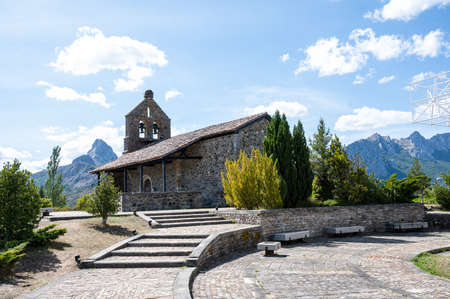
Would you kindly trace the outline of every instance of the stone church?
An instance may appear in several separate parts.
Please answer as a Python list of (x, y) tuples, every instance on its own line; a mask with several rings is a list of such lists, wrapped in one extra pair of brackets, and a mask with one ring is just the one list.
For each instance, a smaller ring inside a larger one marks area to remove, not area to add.
[(130, 112), (125, 116), (126, 124), (123, 155), (116, 160), (95, 169), (90, 173), (106, 172), (113, 175), (115, 182), (122, 192), (121, 201), (123, 211), (133, 211), (209, 207), (221, 206), (225, 204), (221, 180), (221, 176), (226, 158), (236, 159), (241, 149), (249, 153), (254, 148), (262, 149), (267, 125), (271, 118), (267, 113), (263, 113), (207, 127), (187, 133), (171, 137), (171, 123), (170, 119), (153, 98), (152, 90), (147, 90), (142, 101)]

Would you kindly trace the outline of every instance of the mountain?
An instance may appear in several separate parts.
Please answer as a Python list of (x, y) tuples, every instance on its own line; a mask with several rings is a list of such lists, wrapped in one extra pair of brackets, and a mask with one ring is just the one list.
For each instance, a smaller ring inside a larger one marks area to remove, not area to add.
[[(58, 172), (62, 174), (62, 180), (64, 187), (64, 193), (67, 197), (67, 204), (71, 206), (75, 205), (77, 199), (83, 194), (92, 191), (97, 182), (97, 176), (89, 173), (89, 171), (97, 167), (114, 160), (117, 159), (117, 156), (109, 145), (101, 139), (96, 139), (91, 148), (87, 153), (74, 159), (71, 164), (62, 166), (59, 167)], [(43, 170), (32, 175), (36, 184), (39, 186), (44, 185), (48, 177), (47, 170)]]
[(412, 165), (414, 157), (419, 160), (426, 174), (434, 179), (433, 181), (439, 177), (442, 172), (447, 172), (450, 168), (450, 133), (438, 134), (429, 139), (424, 138), (419, 132), (415, 131), (407, 138), (394, 139), (387, 136), (383, 136), (375, 134), (366, 139), (359, 140), (347, 146), (346, 151), (352, 159), (358, 154), (362, 160), (368, 167), (368, 172), (373, 174), (377, 177), (383, 179), (389, 178), (393, 173), (397, 173), (399, 178), (405, 177), (408, 173)]

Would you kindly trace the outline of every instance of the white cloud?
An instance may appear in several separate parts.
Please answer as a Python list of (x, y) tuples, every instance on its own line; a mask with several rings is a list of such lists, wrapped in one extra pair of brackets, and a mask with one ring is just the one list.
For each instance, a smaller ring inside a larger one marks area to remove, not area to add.
[(270, 114), (274, 114), (277, 110), (281, 113), (286, 115), (288, 117), (300, 117), (305, 115), (308, 111), (307, 107), (297, 102), (281, 101), (275, 101), (266, 106), (265, 105), (261, 105), (254, 107), (250, 108), (248, 107), (243, 110), (248, 115), (259, 114), (257, 113), (267, 112)]
[(356, 75), (354, 81), (353, 80), (352, 84), (357, 85), (363, 84), (366, 80), (370, 78), (375, 74), (375, 70), (374, 68), (370, 68), (367, 74), (363, 75)]
[(152, 75), (154, 66), (164, 67), (167, 63), (165, 53), (152, 44), (135, 40), (127, 36), (113, 36), (105, 37), (103, 33), (98, 29), (85, 26), (78, 29), (77, 39), (72, 44), (61, 49), (57, 50), (57, 57), (56, 61), (49, 64), (57, 70), (70, 73), (77, 75), (82, 75), (95, 74), (103, 70), (122, 71), (124, 77), (114, 81), (116, 91), (130, 91), (135, 90), (143, 83), (143, 79)]
[(372, 20), (377, 21), (383, 22), (389, 20), (397, 20), (408, 21), (419, 15), (421, 13), (431, 8), (439, 5), (442, 7), (450, 3), (450, 0), (391, 0), (380, 9), (375, 9), (374, 11), (366, 13), (364, 17)]
[(366, 53), (370, 53), (375, 56), (379, 60), (386, 60), (394, 58), (399, 57), (402, 53), (408, 46), (408, 43), (404, 41), (399, 37), (395, 35), (383, 35), (377, 38), (375, 32), (370, 28), (365, 29), (356, 29), (351, 32), (349, 39), (355, 41), (355, 47), (360, 51)]
[(87, 152), (91, 147), (96, 138), (100, 138), (109, 144), (118, 155), (123, 151), (123, 131), (119, 128), (113, 127), (113, 123), (110, 121), (105, 121), (105, 122), (90, 128), (84, 126), (80, 126), (74, 131), (69, 131), (66, 129), (55, 127), (49, 127), (52, 128), (57, 128), (52, 131), (45, 128), (40, 131), (45, 132), (51, 132), (46, 134), (46, 139), (53, 141), (61, 145), (61, 165), (69, 164), (75, 158)]
[(36, 84), (40, 86), (45, 86), (47, 87), (45, 92), (47, 97), (55, 99), (62, 102), (69, 101), (83, 101), (92, 103), (97, 104), (106, 108), (109, 108), (111, 105), (106, 102), (106, 98), (103, 93), (99, 92), (92, 93), (86, 94), (81, 94), (77, 92), (71, 88), (65, 87), (59, 87), (44, 81), (38, 81)]
[(425, 79), (435, 75), (435, 73), (431, 72), (422, 72), (413, 76), (411, 80), (411, 83), (424, 80)]
[(5, 160), (18, 158), (17, 159), (31, 158), (31, 154), (27, 151), (20, 151), (15, 149), (11, 147), (4, 147), (0, 146), (0, 160)]
[(0, 168), (7, 162), (11, 162), (15, 159), (18, 159), (21, 163), (21, 168), (26, 169), (33, 173), (42, 169), (45, 168), (48, 162), (48, 159), (42, 160), (33, 161), (31, 153), (27, 151), (22, 151), (15, 149), (11, 147), (4, 147), (0, 146)]
[(416, 55), (422, 58), (428, 57), (436, 57), (440, 54), (442, 47), (446, 46), (447, 43), (444, 40), (444, 33), (439, 30), (429, 32), (426, 36), (422, 37), (421, 35), (413, 35), (411, 47), (407, 50), (409, 55)]
[(344, 44), (340, 42), (338, 38), (332, 36), (331, 38), (318, 40), (314, 45), (308, 47), (305, 51), (307, 58), (300, 62), (299, 66), (295, 72), (295, 75), (309, 70), (318, 71), (320, 76), (339, 75), (356, 72), (358, 70), (366, 63), (368, 56), (355, 47), (349, 44), (348, 42)]
[(381, 79), (378, 80), (379, 85), (380, 84), (384, 84), (389, 82), (395, 79), (395, 76), (393, 75), (389, 76), (382, 77)]
[(402, 124), (411, 122), (412, 118), (411, 112), (390, 110), (381, 110), (374, 108), (366, 107), (354, 109), (352, 114), (343, 115), (339, 117), (335, 124), (334, 129), (338, 131), (361, 131), (378, 128), (384, 127), (392, 125)]
[(172, 98), (179, 96), (183, 96), (183, 93), (177, 90), (170, 90), (165, 93), (165, 99), (166, 101)]
[[(415, 34), (409, 39), (403, 39), (396, 35), (382, 35), (377, 37), (375, 33), (370, 27), (366, 29), (356, 29), (351, 32), (347, 41), (341, 41), (336, 37), (332, 37), (319, 40), (305, 50), (306, 58), (300, 62), (295, 74), (297, 74), (307, 71), (317, 71), (319, 76), (342, 75), (356, 72), (365, 66), (371, 54), (376, 59), (380, 61), (403, 57), (407, 55), (415, 55), (422, 59), (428, 57), (435, 57), (442, 53), (449, 56), (450, 50), (450, 44), (444, 40), (444, 33), (439, 30), (431, 31), (425, 36)], [(362, 80), (354, 80), (358, 82)]]
[(290, 58), (289, 53), (286, 53), (282, 55), (281, 56), (280, 58), (283, 63), (287, 62)]

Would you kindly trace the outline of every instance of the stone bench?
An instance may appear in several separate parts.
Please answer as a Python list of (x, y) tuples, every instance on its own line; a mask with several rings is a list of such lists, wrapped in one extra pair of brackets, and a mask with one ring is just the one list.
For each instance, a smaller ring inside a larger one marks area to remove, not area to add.
[(46, 208), (42, 208), (40, 209), (42, 217), (43, 216), (49, 216), (52, 211), (53, 213), (53, 208), (48, 207)]
[(418, 221), (420, 222), (397, 222), (392, 224), (394, 232), (395, 231), (399, 231), (416, 230), (422, 230), (428, 228), (428, 222), (424, 222)]
[(307, 238), (310, 236), (310, 231), (308, 230), (304, 230), (306, 231), (300, 231), (290, 232), (280, 233), (274, 234), (271, 238), (272, 240), (277, 241), (290, 241), (302, 239)]
[(280, 249), (281, 247), (281, 246), (280, 242), (272, 242), (264, 241), (266, 242), (261, 242), (257, 244), (257, 249), (260, 250), (265, 250), (265, 255), (267, 256), (274, 255), (276, 250)]
[(349, 226), (345, 227), (328, 227), (325, 229), (328, 234), (336, 235), (356, 233), (360, 233), (364, 232), (365, 228), (364, 226)]

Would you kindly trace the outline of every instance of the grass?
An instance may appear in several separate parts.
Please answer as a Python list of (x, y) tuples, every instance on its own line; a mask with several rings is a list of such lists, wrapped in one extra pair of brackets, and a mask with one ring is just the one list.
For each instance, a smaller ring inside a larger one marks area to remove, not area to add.
[(450, 279), (450, 255), (436, 254), (429, 253), (425, 252), (413, 258), (413, 263), (422, 270), (434, 275), (440, 276), (445, 278)]
[[(101, 223), (101, 218), (94, 218), (52, 222), (58, 224), (57, 228), (67, 228), (67, 233), (56, 240), (47, 248), (37, 248), (26, 252), (26, 256), (22, 258), (17, 266), (15, 275), (10, 279), (0, 281), (0, 298), (16, 298), (28, 293), (37, 288), (70, 272), (78, 270), (74, 258), (75, 255), (80, 254), (81, 258), (84, 259), (116, 243), (133, 235), (133, 230), (136, 229), (138, 234), (149, 232), (149, 228), (147, 223), (139, 218), (134, 216), (124, 216), (122, 217), (108, 217), (108, 227), (103, 227)], [(47, 220), (42, 220), (39, 227), (45, 227), (51, 223)]]

